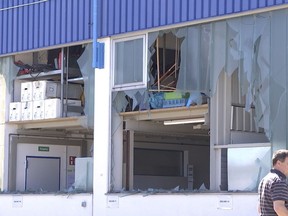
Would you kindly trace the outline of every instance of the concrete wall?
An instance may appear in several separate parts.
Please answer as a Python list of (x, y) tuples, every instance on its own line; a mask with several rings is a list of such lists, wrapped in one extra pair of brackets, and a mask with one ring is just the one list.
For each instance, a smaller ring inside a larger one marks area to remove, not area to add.
[(77, 216), (90, 216), (93, 214), (92, 209), (92, 194), (79, 194), (75, 195), (71, 194), (60, 195), (54, 194), (45, 195), (37, 194), (12, 194), (2, 194), (0, 197), (0, 215), (11, 216), (19, 215), (24, 216), (35, 216), (39, 215), (44, 216), (58, 216), (62, 215)]
[[(205, 216), (209, 215), (218, 216), (258, 216), (257, 209), (257, 200), (258, 198), (256, 194), (204, 194), (195, 193), (197, 194), (183, 194), (167, 195), (163, 194), (155, 195), (147, 195), (115, 196), (108, 196), (107, 199), (108, 206), (106, 216), (148, 216), (160, 215), (171, 216), (177, 215), (186, 216)], [(97, 209), (94, 210), (96, 216)]]
[[(24, 216), (28, 215), (55, 216), (61, 215), (78, 216), (90, 216), (94, 215), (103, 216), (151, 216), (158, 215), (175, 216), (173, 215), (189, 216), (193, 215), (198, 216), (204, 216), (208, 215), (219, 216), (258, 216), (257, 209), (257, 194), (206, 194), (193, 193), (189, 194), (161, 194), (157, 195), (141, 194), (132, 195), (126, 194), (102, 196), (106, 201), (105, 205), (102, 205), (102, 210), (92, 206), (92, 195), (88, 194), (66, 195), (57, 195), (53, 194), (49, 195), (0, 195), (0, 203), (1, 215), (10, 216), (19, 215)], [(98, 198), (94, 198), (96, 203)]]

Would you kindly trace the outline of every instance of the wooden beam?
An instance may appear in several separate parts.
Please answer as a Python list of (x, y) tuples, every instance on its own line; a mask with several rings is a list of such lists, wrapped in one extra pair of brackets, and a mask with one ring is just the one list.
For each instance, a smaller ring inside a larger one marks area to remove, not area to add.
[(208, 113), (208, 107), (207, 103), (202, 105), (193, 106), (187, 107), (165, 108), (161, 109), (156, 109), (140, 111), (127, 112), (123, 112), (119, 114), (123, 117), (124, 122), (126, 120), (164, 120), (192, 118), (203, 117)]
[(60, 129), (67, 128), (71, 129), (72, 128), (86, 128), (87, 126), (87, 118), (86, 116), (83, 116), (79, 117), (71, 117), (61, 118), (49, 119), (37, 120), (23, 121), (11, 122), (7, 122), (7, 124), (17, 124), (19, 129), (27, 129), (46, 128), (55, 128)]

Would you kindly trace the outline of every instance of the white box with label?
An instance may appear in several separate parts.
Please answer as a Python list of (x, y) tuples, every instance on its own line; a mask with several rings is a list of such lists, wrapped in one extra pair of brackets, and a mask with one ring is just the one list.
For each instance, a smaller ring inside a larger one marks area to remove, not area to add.
[(31, 101), (27, 101), (25, 102), (21, 102), (21, 119), (22, 121), (27, 120), (32, 120), (33, 118), (33, 102)]
[(45, 101), (43, 100), (36, 100), (38, 101), (33, 101), (33, 120), (37, 120), (44, 119), (45, 111)]
[[(59, 118), (62, 117), (61, 110), (61, 100), (56, 98), (52, 99), (46, 99), (45, 102), (45, 119), (55, 118)], [(70, 107), (80, 107), (81, 109), (81, 101), (79, 100), (67, 100), (67, 105)], [(68, 110), (67, 117), (75, 116), (79, 116), (82, 114), (79, 112), (69, 112)], [(66, 100), (64, 100), (64, 109), (66, 105)]]
[(61, 117), (61, 100), (56, 98), (54, 99), (45, 99), (45, 109), (44, 107), (45, 111), (44, 118), (47, 119), (53, 118), (57, 118)]
[(32, 82), (22, 82), (21, 85), (21, 102), (30, 101), (32, 101), (33, 93), (33, 87)]
[(32, 86), (33, 84), (33, 100), (43, 100), (49, 98), (53, 98), (60, 97), (60, 87), (58, 83), (51, 81), (47, 81), (43, 80), (41, 81), (33, 81)]
[[(42, 100), (52, 98), (60, 98), (61, 96), (61, 82), (57, 82), (42, 80), (40, 81), (33, 81), (33, 100)], [(73, 99), (80, 99), (82, 94), (83, 94), (83, 89), (81, 85), (79, 84), (68, 84), (68, 89), (65, 83), (63, 89), (63, 94), (64, 98)]]
[(20, 121), (21, 119), (21, 102), (11, 102), (9, 105), (9, 121)]

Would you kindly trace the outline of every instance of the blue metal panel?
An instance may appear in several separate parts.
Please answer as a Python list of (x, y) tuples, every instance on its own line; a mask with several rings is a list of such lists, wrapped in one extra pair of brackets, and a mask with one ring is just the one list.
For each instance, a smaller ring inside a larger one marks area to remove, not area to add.
[(93, 30), (93, 61), (92, 63), (93, 67), (98, 68), (103, 68), (104, 66), (104, 43), (99, 43), (97, 40), (98, 21), (97, 23), (99, 12), (99, 2), (95, 1), (93, 3), (93, 21), (94, 25)]
[(92, 39), (92, 4), (93, 0), (0, 0), (0, 55), (24, 51), (42, 48), (87, 40)]
[(140, 21), (140, 27), (141, 29), (145, 28), (145, 25), (147, 21), (148, 16), (147, 18), (146, 14), (147, 16), (147, 3), (146, 5), (145, 1), (140, 1), (140, 5), (141, 3), (140, 8), (141, 8), (140, 13), (140, 18), (139, 23)]
[(99, 2), (101, 16), (99, 18), (99, 23), (98, 36), (101, 37), (109, 36), (117, 34), (163, 26), (185, 22), (198, 20), (237, 13), (245, 12), (263, 8), (288, 4), (288, 0), (93, 0)]

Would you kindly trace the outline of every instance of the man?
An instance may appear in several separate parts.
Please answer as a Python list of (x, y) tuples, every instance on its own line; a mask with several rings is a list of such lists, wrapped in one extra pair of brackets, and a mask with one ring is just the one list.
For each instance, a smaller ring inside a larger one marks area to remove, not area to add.
[(259, 204), (258, 211), (261, 216), (288, 216), (288, 186), (286, 182), (286, 178), (288, 175), (288, 150), (281, 149), (277, 151), (273, 154), (272, 161), (273, 167), (269, 173), (262, 179), (259, 185), (258, 192), (259, 190)]

